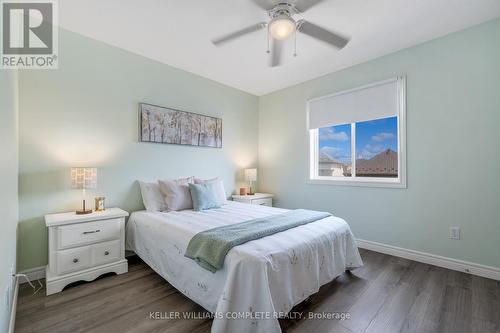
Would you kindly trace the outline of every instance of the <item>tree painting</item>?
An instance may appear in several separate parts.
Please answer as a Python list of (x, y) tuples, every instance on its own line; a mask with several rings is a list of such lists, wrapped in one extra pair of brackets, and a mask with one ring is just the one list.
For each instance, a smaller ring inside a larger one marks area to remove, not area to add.
[(142, 142), (149, 142), (211, 147), (218, 148), (222, 148), (222, 119), (168, 108), (142, 103), (140, 103), (141, 139)]

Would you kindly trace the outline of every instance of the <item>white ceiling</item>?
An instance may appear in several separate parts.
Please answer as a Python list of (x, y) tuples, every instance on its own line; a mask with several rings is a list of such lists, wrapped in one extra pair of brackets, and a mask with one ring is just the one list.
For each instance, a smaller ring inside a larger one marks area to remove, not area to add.
[(267, 19), (267, 14), (249, 0), (65, 0), (59, 2), (59, 15), (60, 25), (67, 29), (239, 89), (257, 95), (263, 95), (307, 80), (460, 30), (500, 16), (500, 0), (326, 0), (298, 16), (331, 30), (350, 36), (351, 42), (340, 51), (304, 35), (298, 35), (298, 57), (292, 57), (292, 41), (285, 52), (283, 65), (275, 68), (268, 67), (268, 56), (266, 52), (266, 35), (265, 29), (216, 48), (209, 40), (224, 34)]

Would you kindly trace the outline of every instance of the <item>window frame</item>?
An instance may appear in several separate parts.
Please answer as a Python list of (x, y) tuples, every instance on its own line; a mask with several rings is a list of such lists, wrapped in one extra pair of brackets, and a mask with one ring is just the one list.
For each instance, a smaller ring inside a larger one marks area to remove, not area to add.
[(319, 147), (319, 130), (315, 129), (309, 130), (309, 125), (307, 128), (309, 139), (309, 173), (307, 183), (311, 184), (330, 185), (373, 187), (398, 188), (407, 188), (406, 169), (406, 77), (404, 76), (397, 77), (348, 90), (343, 91), (313, 99), (307, 100), (307, 123), (309, 120), (309, 103), (317, 100), (368, 88), (374, 86), (397, 80), (398, 94), (397, 132), (398, 148), (398, 178), (374, 177), (355, 177), (356, 159), (356, 128), (355, 123), (351, 123), (351, 139), (352, 177), (344, 177), (320, 176), (318, 174), (319, 165), (318, 163)]

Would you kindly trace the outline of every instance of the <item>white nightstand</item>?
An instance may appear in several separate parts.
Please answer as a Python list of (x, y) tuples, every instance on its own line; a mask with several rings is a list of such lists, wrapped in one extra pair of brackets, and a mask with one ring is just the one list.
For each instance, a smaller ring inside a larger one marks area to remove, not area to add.
[(85, 215), (78, 215), (74, 212), (68, 213), (45, 215), (45, 221), (48, 228), (49, 248), (48, 252), (49, 260), (46, 270), (46, 291), (47, 295), (59, 292), (68, 284), (79, 280), (92, 281), (102, 274), (112, 272), (119, 274), (125, 273), (129, 270), (125, 255), (125, 217), (129, 215), (126, 211), (116, 208), (111, 208), (101, 212), (95, 212)]
[(261, 205), (268, 206), (272, 207), (272, 201), (273, 195), (271, 194), (261, 193), (257, 193), (253, 195), (232, 195), (233, 202), (234, 201), (239, 202), (256, 205)]

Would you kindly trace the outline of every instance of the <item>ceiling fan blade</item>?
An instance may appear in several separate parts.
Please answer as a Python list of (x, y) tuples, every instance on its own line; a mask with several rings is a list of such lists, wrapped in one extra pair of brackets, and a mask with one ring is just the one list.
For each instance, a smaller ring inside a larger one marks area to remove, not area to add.
[(334, 46), (337, 48), (341, 49), (349, 42), (348, 38), (342, 36), (329, 31), (319, 26), (304, 20), (300, 20), (298, 23), (298, 31), (329, 44)]
[(231, 33), (212, 40), (212, 43), (217, 46), (219, 46), (222, 44), (245, 35), (262, 29), (266, 27), (267, 24), (265, 22), (261, 22), (257, 24), (256, 24)]
[(293, 4), (294, 4), (296, 9), (300, 12), (302, 13), (306, 11), (312, 7), (323, 1), (324, 0), (293, 0), (289, 2)]
[(266, 11), (271, 9), (280, 1), (268, 0), (252, 0), (256, 5), (262, 9), (266, 10)]
[(279, 40), (273, 39), (271, 54), (270, 62), (269, 66), (271, 67), (275, 67), (280, 65), (282, 60), (282, 50), (284, 41), (283, 40)]

